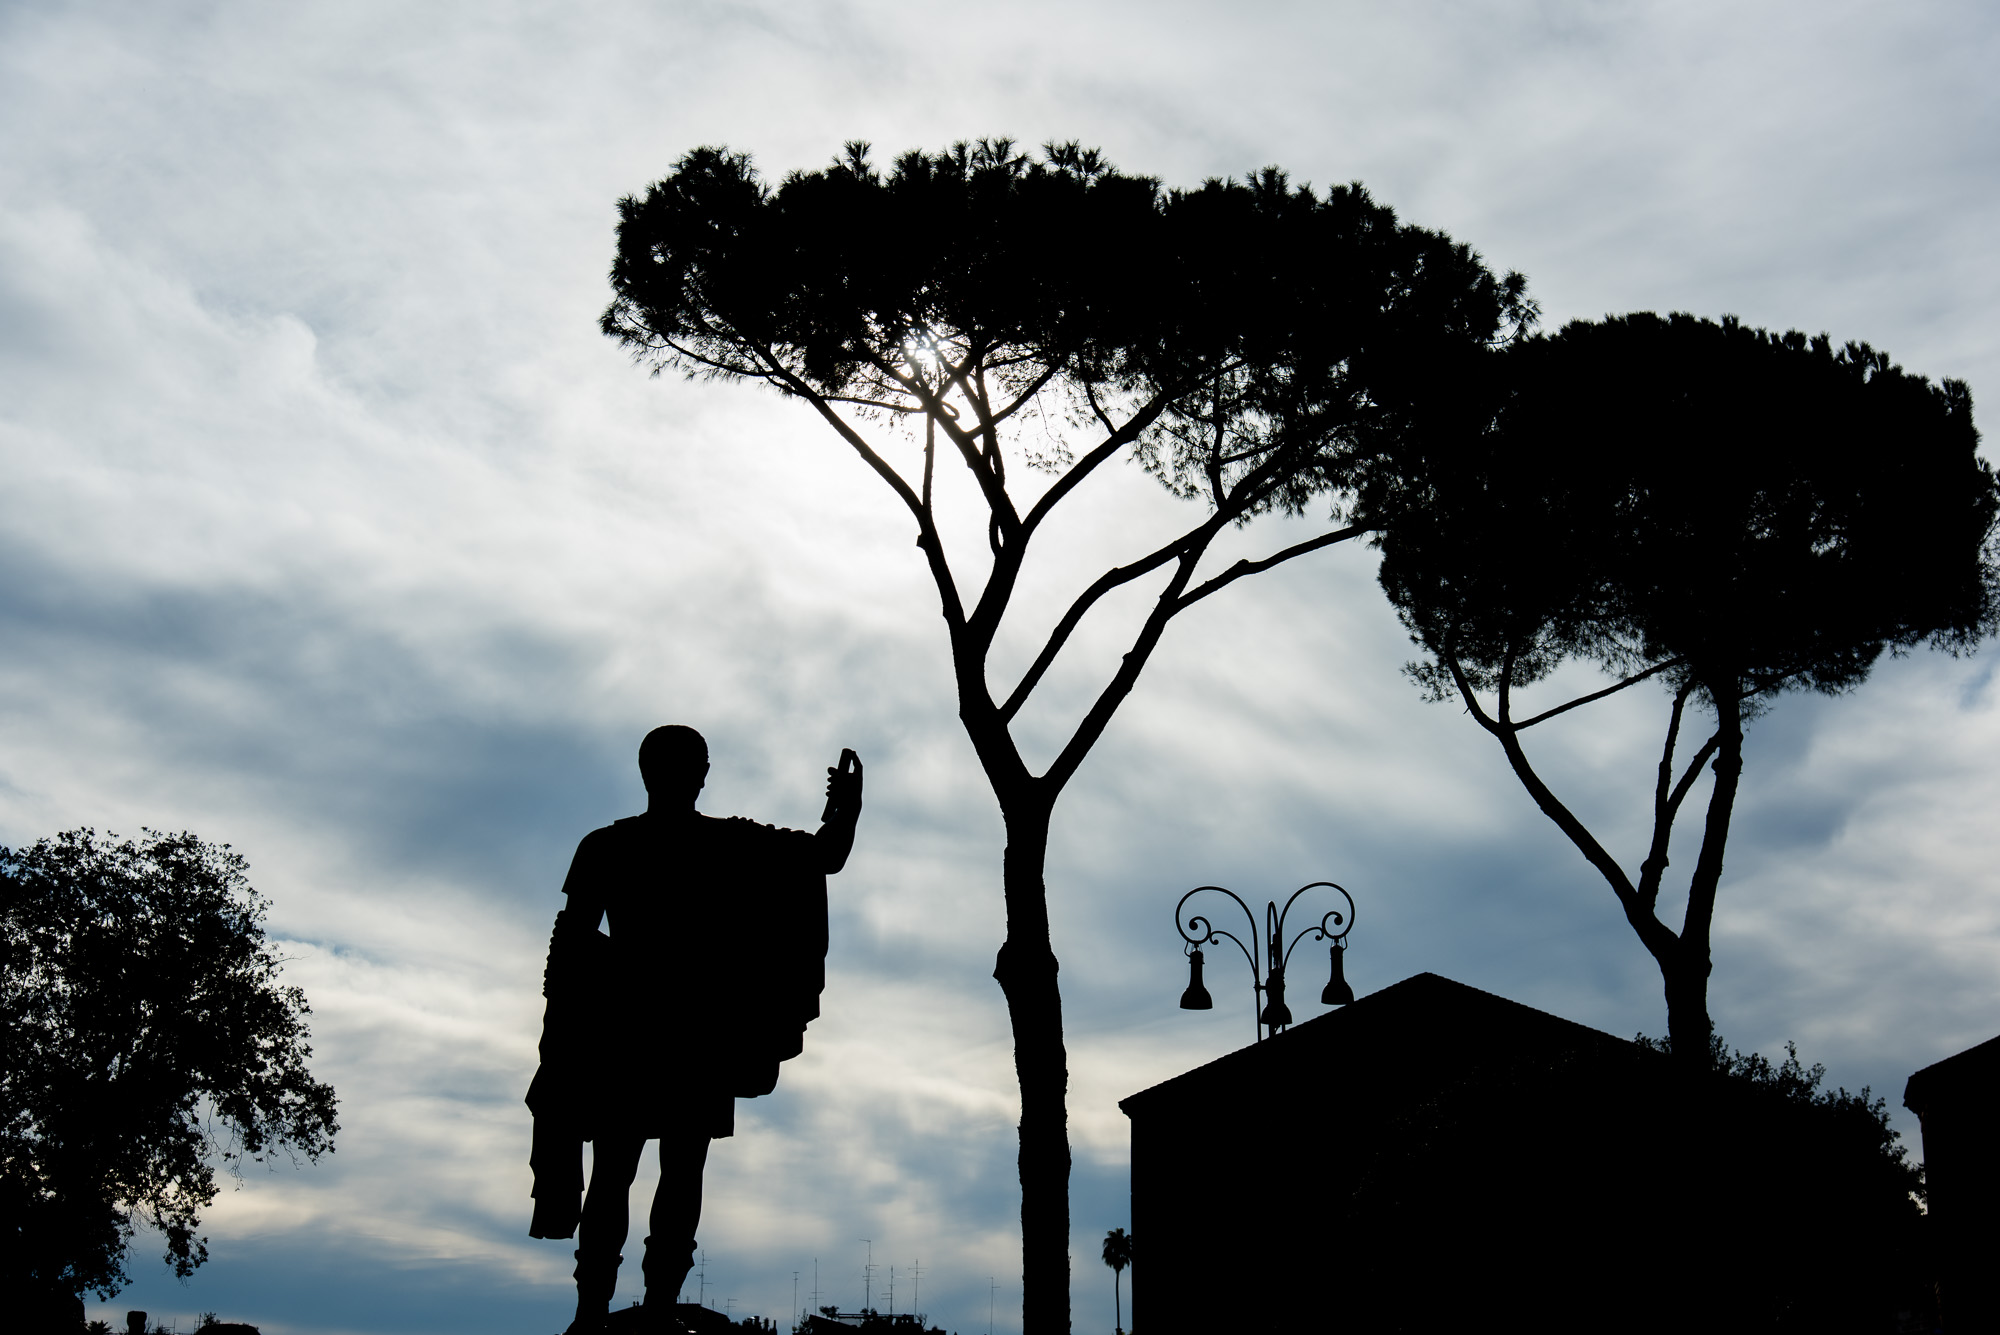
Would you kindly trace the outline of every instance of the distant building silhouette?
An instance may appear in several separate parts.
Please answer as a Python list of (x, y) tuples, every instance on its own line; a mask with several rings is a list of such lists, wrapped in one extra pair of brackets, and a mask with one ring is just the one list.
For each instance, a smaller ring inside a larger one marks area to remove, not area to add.
[(1921, 1122), (1930, 1217), (1938, 1269), (1940, 1312), (1947, 1331), (2000, 1331), (2000, 1036), (1913, 1073), (1907, 1083), (1903, 1101)]
[(698, 1304), (683, 1303), (673, 1306), (673, 1319), (678, 1326), (663, 1326), (657, 1322), (657, 1314), (643, 1307), (634, 1307), (611, 1312), (601, 1325), (605, 1335), (659, 1335), (662, 1330), (680, 1335), (776, 1335), (776, 1323), (753, 1316), (734, 1320), (722, 1312)]
[(860, 1335), (946, 1335), (941, 1328), (931, 1326), (924, 1314), (900, 1313), (892, 1315), (873, 1310), (849, 1313), (807, 1314), (798, 1328), (799, 1335)]
[(1660, 1053), (1432, 974), (1422, 974), (1122, 1100), (1132, 1127), (1132, 1234), (1146, 1243), (1132, 1270), (1132, 1328), (1153, 1335), (1225, 1331), (1445, 1331), (1512, 1323), (1634, 1332), (1764, 1330), (1891, 1331), (1916, 1282), (1915, 1212), (1899, 1189), (1870, 1186), (1866, 1150), (1845, 1157), (1810, 1111), (1734, 1081), (1691, 1082)]

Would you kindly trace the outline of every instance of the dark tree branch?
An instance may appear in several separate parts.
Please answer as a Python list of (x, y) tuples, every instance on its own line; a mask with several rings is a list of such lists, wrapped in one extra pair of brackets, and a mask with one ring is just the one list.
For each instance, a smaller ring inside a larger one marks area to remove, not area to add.
[[(1031, 507), (1023, 523), (1024, 531), (1032, 532), (1055, 506), (1101, 465), (1125, 446), (1134, 442), (1165, 410), (1171, 401), (1171, 393), (1163, 390), (1120, 426), (1111, 427), (1110, 435), (1071, 466)], [(1100, 412), (1100, 416), (1109, 427), (1111, 421)]]
[[(745, 379), (775, 381), (781, 378), (760, 369), (725, 362), (696, 352), (662, 336), (656, 336), (659, 342), (649, 346), (649, 350), (668, 349), (677, 357), (705, 366), (718, 373)], [(663, 368), (655, 365), (655, 374)]]
[(923, 509), (928, 514), (932, 511), (932, 505), (935, 449), (935, 423), (927, 416), (921, 496)]
[[(1679, 664), (1685, 662), (1685, 658), (1675, 658), (1664, 661), (1601, 690), (1572, 700), (1514, 725), (1517, 730), (1523, 730), (1576, 708), (1614, 694)], [(1675, 711), (1676, 729), (1678, 725), (1679, 708), (1678, 702)], [(1671, 733), (1668, 746), (1671, 750)]]
[[(767, 354), (775, 374), (797, 395), (807, 400), (849, 445), (888, 484), (911, 512), (919, 527), (918, 546), (923, 550), (941, 599), (941, 610), (955, 639), (966, 627), (967, 617), (939, 535), (935, 527), (927, 497), (920, 497), (888, 462), (817, 392)], [(928, 493), (928, 463), (925, 482)]]
[(968, 400), (973, 404), (985, 442), (984, 450), (997, 479), (1004, 489), (1005, 483), (1005, 464), (997, 434), (997, 420), (993, 415), (986, 379), (986, 368), (983, 364), (973, 367)]
[(1497, 716), (1489, 716), (1478, 703), (1476, 692), (1454, 655), (1440, 654), (1474, 717), (1500, 741), (1509, 763), (1537, 806), (1551, 819), (1608, 882), (1643, 944), (1664, 965), (1678, 948), (1678, 940), (1642, 901), (1623, 869), (1581, 821), (1554, 794), (1532, 766), (1518, 740), (1518, 727), (1509, 718), (1513, 659), (1510, 652), (1501, 673)]
[(1108, 433), (1116, 433), (1118, 428), (1102, 407), (1097, 398), (1095, 386), (1086, 383), (1083, 387), (1086, 400), (1094, 414)]
[(1226, 438), (1226, 418), (1220, 406), (1221, 377), (1217, 376), (1211, 391), (1211, 411), (1213, 423), (1212, 438), (1204, 471), (1209, 483), (1212, 501), (1219, 507), (1224, 503), (1221, 456)]
[[(1234, 580), (1366, 531), (1356, 528), (1322, 536), (1255, 563), (1241, 562), (1189, 595), (1183, 593), (1210, 542), (1231, 517), (1229, 512), (1217, 511), (1205, 525), (1187, 535), (1186, 545), (1178, 555), (1178, 568), (1159, 597), (1113, 677), (1071, 737), (1045, 776), (1057, 792), (1068, 781), (1103, 731), (1159, 642), (1166, 624), (1188, 606)], [(1019, 687), (1010, 703), (1026, 697)], [(1038, 658), (1037, 667), (1046, 671), (1047, 663)]]
[[(943, 376), (935, 390), (917, 376), (890, 365), (878, 356), (869, 362), (918, 400), (927, 416), (936, 421), (958, 450), (962, 460), (978, 484), (989, 509), (1010, 531), (1019, 526), (1019, 520), (1001, 479), (992, 468), (978, 444), (976, 434), (961, 427), (943, 399), (943, 388), (955, 377)], [(955, 378), (963, 380), (962, 370)]]
[(1703, 767), (1716, 753), (1723, 740), (1719, 732), (1706, 740), (1691, 759), (1687, 769), (1676, 785), (1669, 800), (1667, 811), (1670, 822), (1677, 814), (1679, 808), (1698, 778)]
[[(997, 432), (997, 425), (992, 413), (984, 365), (974, 366), (970, 380), (961, 382), (979, 423), (979, 434), (984, 437), (983, 455), (999, 489), (1004, 493), (1006, 485), (1005, 462)], [(1009, 536), (1003, 524), (1000, 512), (995, 510), (989, 514), (988, 533), (989, 546), (994, 559), (998, 560)], [(1011, 496), (1007, 513), (1013, 514)]]
[(828, 402), (878, 409), (903, 415), (908, 415), (922, 412), (923, 408), (849, 395), (823, 395)]
[(1674, 694), (1661, 760), (1657, 769), (1652, 840), (1646, 860), (1642, 864), (1638, 890), (1640, 897), (1650, 910), (1657, 902), (1660, 884), (1668, 863), (1667, 853), (1673, 819), (1678, 803), (1671, 800), (1673, 780), (1673, 758), (1687, 701), (1694, 687), (1691, 681), (1683, 684)]
[(1235, 515), (1247, 514), (1266, 499), (1270, 491), (1287, 476), (1295, 473), (1308, 460), (1298, 456), (1311, 454), (1313, 450), (1288, 449), (1280, 445), (1273, 445), (1264, 460), (1241, 477), (1226, 502)]
[(1207, 545), (1203, 541), (1181, 555), (1177, 567), (1108, 684), (1094, 702), (1044, 776), (1051, 798), (1065, 786), (1104, 731), (1156, 647), (1166, 625), (1178, 610), (1178, 599)]
[[(1713, 766), (1715, 778), (1709, 802), (1701, 848), (1691, 881), (1680, 939), (1683, 949), (1682, 965), (1691, 979), (1698, 977), (1704, 984), (1711, 967), (1710, 936), (1724, 853), (1742, 768), (1742, 731), (1740, 697), (1715, 698), (1719, 724), (1715, 740), (1718, 754)], [(1711, 686), (1711, 697), (1718, 695)]]
[(1184, 554), (1191, 544), (1198, 542), (1204, 547), (1220, 526), (1212, 519), (1137, 561), (1112, 569), (1101, 576), (1075, 600), (1054, 629), (1037, 657), (1000, 709), (1002, 720), (1011, 722), (1090, 607), (1112, 590), (1139, 578)]
[(1121, 425), (1115, 425), (1097, 401), (1094, 388), (1086, 387), (1088, 399), (1094, 412), (1111, 433), (1107, 438), (1076, 462), (1031, 508), (1023, 524), (1025, 530), (1032, 531), (1061, 500), (1122, 447), (1135, 442), (1182, 395), (1200, 384), (1201, 377), (1189, 377), (1159, 391)]
[(994, 415), (993, 422), (996, 426), (1007, 420), (1018, 412), (1048, 384), (1058, 373), (1058, 366), (1048, 364), (1036, 377), (1026, 389), (1009, 404)]
[(1469, 713), (1481, 727), (1496, 737), (1500, 735), (1502, 724), (1484, 709), (1471, 682), (1462, 669), (1456, 656), (1447, 650), (1436, 650), (1437, 656), (1450, 672)]
[(850, 446), (895, 492), (921, 523), (925, 520), (925, 509), (918, 495), (901, 476), (860, 434), (835, 411), (830, 401), (765, 350), (759, 349), (773, 370), (769, 378), (781, 383), (792, 393), (807, 400)]
[(1178, 612), (1241, 578), (1258, 573), (1295, 558), (1361, 535), (1371, 530), (1363, 526), (1349, 526), (1294, 545), (1257, 561), (1240, 560), (1227, 569), (1186, 594), (1174, 610)]

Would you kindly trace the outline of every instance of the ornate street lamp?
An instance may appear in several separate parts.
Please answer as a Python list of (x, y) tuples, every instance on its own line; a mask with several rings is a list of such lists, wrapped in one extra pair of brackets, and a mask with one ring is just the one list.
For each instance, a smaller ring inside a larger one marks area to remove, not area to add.
[[(1256, 1021), (1258, 1042), (1292, 1024), (1292, 1016), (1285, 1000), (1285, 976), (1290, 954), (1307, 935), (1330, 942), (1330, 978), (1320, 997), (1323, 1005), (1343, 1005), (1354, 1001), (1354, 994), (1344, 977), (1345, 940), (1353, 925), (1354, 903), (1349, 893), (1333, 882), (1321, 881), (1303, 886), (1288, 898), (1282, 911), (1274, 900), (1268, 903), (1262, 943), (1258, 939), (1256, 919), (1248, 904), (1234, 893), (1220, 886), (1200, 886), (1184, 895), (1176, 909), (1176, 925), (1186, 945), (1191, 980), (1179, 1003), (1183, 1010), (1212, 1010), (1214, 1002), (1203, 982), (1204, 954), (1202, 948), (1224, 938), (1237, 944), (1250, 967), (1258, 1008)], [(1185, 915), (1186, 905), (1194, 896), (1207, 892), (1221, 893), (1237, 904), (1249, 922), (1248, 942), (1225, 929), (1215, 927), (1205, 915)], [(1285, 921), (1291, 907), (1307, 890), (1329, 888), (1343, 900), (1346, 910), (1328, 910), (1316, 925), (1303, 928), (1288, 946), (1285, 942)]]

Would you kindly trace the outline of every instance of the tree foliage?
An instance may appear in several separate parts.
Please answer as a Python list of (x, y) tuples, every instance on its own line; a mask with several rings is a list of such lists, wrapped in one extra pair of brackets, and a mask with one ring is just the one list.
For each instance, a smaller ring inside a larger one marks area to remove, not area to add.
[[(1008, 998), (1022, 1098), (1024, 1305), (1031, 1330), (1068, 1329), (1066, 1064), (1043, 872), (1053, 804), (1133, 687), (1171, 618), (1240, 579), (1363, 533), (1343, 513), (1370, 460), (1438, 412), (1459, 369), (1533, 318), (1520, 276), (1495, 277), (1465, 245), (1401, 221), (1357, 184), (1317, 191), (1274, 169), (1181, 191), (1118, 170), (1092, 149), (1049, 143), (1034, 157), (1004, 139), (902, 154), (884, 174), (857, 141), (828, 167), (765, 183), (747, 155), (713, 147), (692, 150), (642, 196), (624, 199), (603, 330), (655, 370), (763, 384), (808, 405), (893, 492), (910, 515), (950, 636), (961, 719), (1005, 817), (1008, 935), (994, 972)], [(993, 683), (987, 663), (1032, 543), (1055, 508), (1121, 457), (1204, 511), (1169, 540), (1080, 584), (1018, 681)], [(1150, 580), (1151, 604), (1127, 651), (1039, 774), (1023, 756), (1010, 727), (1080, 623), (1108, 593)], [(1269, 513), (1304, 515), (1324, 503), (1325, 529), (1266, 556), (1204, 572), (1201, 563), (1223, 531)], [(939, 464), (958, 467), (983, 509), (980, 547), (948, 552), (936, 494)]]
[(278, 981), (281, 962), (267, 947), (262, 926), (267, 902), (247, 883), (242, 856), (186, 833), (120, 841), (81, 828), (0, 853), (0, 1028), (7, 1056), (0, 1078), (0, 1221), (9, 1285), (109, 1297), (128, 1281), (124, 1260), (138, 1220), (164, 1235), (166, 1261), (184, 1278), (207, 1258), (198, 1215), (216, 1197), (215, 1163), (233, 1170), (280, 1152), (314, 1158), (331, 1149), (336, 1127), (334, 1089), (310, 1077), (305, 994)]
[(1114, 1296), (1118, 1330), (1122, 1332), (1122, 1298), (1119, 1292), (1119, 1282), (1123, 1271), (1132, 1261), (1132, 1239), (1124, 1228), (1116, 1228), (1108, 1231), (1102, 1242), (1101, 1255), (1104, 1264), (1114, 1271)]
[[(1761, 1053), (1732, 1050), (1722, 1035), (1710, 1033), (1706, 1064), (1716, 1075), (1777, 1104), (1810, 1110), (1814, 1125), (1840, 1147), (1841, 1166), (1848, 1174), (1892, 1186), (1890, 1192), (1873, 1191), (1872, 1198), (1898, 1200), (1917, 1210), (1928, 1197), (1923, 1164), (1910, 1161), (1899, 1132), (1891, 1125), (1887, 1101), (1865, 1086), (1856, 1094), (1843, 1087), (1823, 1088), (1827, 1069), (1822, 1062), (1808, 1067), (1799, 1058), (1796, 1044), (1787, 1040), (1784, 1060), (1775, 1064)], [(1671, 1054), (1671, 1039), (1638, 1034), (1633, 1041), (1644, 1050)]]
[[(601, 326), (655, 368), (762, 382), (812, 403), (895, 489), (932, 540), (930, 485), (938, 436), (969, 471), (990, 507), (993, 549), (1023, 547), (1054, 505), (1106, 461), (1127, 450), (1176, 495), (1202, 498), (1227, 523), (1275, 509), (1294, 512), (1353, 483), (1361, 447), (1395, 431), (1422, 376), (1462, 360), (1506, 322), (1531, 318), (1519, 275), (1496, 280), (1470, 250), (1437, 233), (1401, 224), (1357, 184), (1316, 193), (1273, 167), (1243, 182), (1211, 180), (1195, 191), (1162, 191), (1157, 180), (1118, 173), (1093, 151), (1052, 144), (1034, 161), (1002, 139), (901, 155), (886, 178), (869, 165), (864, 143), (821, 172), (794, 172), (773, 190), (744, 154), (697, 148), (642, 198), (623, 199), (611, 303)], [(852, 421), (923, 424), (921, 472), (901, 472), (834, 409), (856, 409)], [(1005, 430), (1018, 459), (1056, 479), (1024, 515), (1009, 494)], [(1215, 526), (1206, 526), (1128, 580), (1193, 551)], [(978, 610), (996, 618), (1012, 585), (996, 581)]]
[[(1459, 430), (1430, 433), (1371, 479), (1362, 515), (1384, 526), (1381, 582), (1424, 656), (1410, 671), (1433, 699), (1458, 698), (1499, 743), (1534, 800), (1603, 874), (1664, 975), (1676, 1049), (1706, 1054), (1709, 928), (1741, 763), (1743, 724), (1786, 690), (1840, 693), (1863, 682), (1880, 656), (1928, 644), (1955, 653), (1973, 648), (1996, 624), (1996, 572), (1989, 545), (2000, 500), (1991, 469), (1979, 459), (1968, 388), (1907, 373), (1871, 347), (1673, 315), (1638, 314), (1573, 325), (1496, 352), (1469, 382)], [(1543, 782), (1520, 745), (1523, 730), (1654, 677), (1672, 693), (1654, 797), (1652, 841), (1633, 876)], [(1716, 776), (1682, 930), (1671, 931), (1657, 915), (1674, 818), (1710, 762)], [(1616, 676), (1612, 685), (1520, 718), (1514, 693), (1579, 659)], [(1677, 750), (1690, 707), (1715, 719), (1714, 729), (1677, 770)]]
[(1798, 687), (1834, 694), (1863, 680), (1883, 649), (1968, 648), (1991, 627), (1992, 572), (1979, 558), (1996, 511), (1990, 469), (1976, 458), (1970, 395), (1962, 381), (1933, 385), (1870, 347), (1693, 318), (1642, 314), (1570, 325), (1555, 336), (1530, 338), (1498, 359), (1505, 381), (1492, 428), (1471, 442), (1412, 459), (1395, 506), (1425, 521), (1398, 526), (1385, 545), (1384, 585), (1431, 658), (1420, 671), (1435, 695), (1456, 695), (1448, 661), (1482, 689), (1531, 684), (1572, 656), (1618, 670), (1672, 660), (1668, 678), (1751, 698)]
[(1125, 1229), (1117, 1228), (1108, 1231), (1102, 1243), (1101, 1254), (1103, 1263), (1117, 1273), (1130, 1264), (1132, 1257), (1132, 1241)]

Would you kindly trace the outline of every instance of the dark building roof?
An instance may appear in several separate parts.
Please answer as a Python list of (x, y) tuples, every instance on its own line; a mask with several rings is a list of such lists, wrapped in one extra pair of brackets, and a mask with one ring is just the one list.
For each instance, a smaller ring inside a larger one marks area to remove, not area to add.
[(1956, 1102), (1965, 1099), (1986, 1103), (2000, 1096), (2000, 1037), (1996, 1037), (1917, 1071), (1908, 1080), (1903, 1100), (1905, 1106), (1921, 1116), (1940, 1100)]
[(1938, 1289), (1944, 1322), (1950, 1330), (2000, 1331), (2000, 1276), (1992, 1261), (2000, 1242), (2000, 1138), (1994, 1135), (1994, 1108), (2000, 1101), (2000, 1036), (1919, 1070), (1908, 1079), (1903, 1102), (1921, 1118), (1931, 1234), (1936, 1255)]
[(1629, 1041), (1431, 973), (1423, 973), (1361, 998), (1343, 1008), (1296, 1025), (1265, 1042), (1246, 1047), (1127, 1097), (1118, 1106), (1130, 1116), (1278, 1082), (1291, 1083), (1303, 1073), (1337, 1081), (1342, 1073), (1364, 1073), (1369, 1084), (1433, 1084), (1472, 1064), (1488, 1064), (1500, 1053), (1510, 1060), (1637, 1053)]
[[(1433, 974), (1420, 974), (1121, 1100), (1132, 1134), (1132, 1230), (1143, 1250), (1135, 1272), (1133, 1322), (1153, 1335), (1289, 1335), (1296, 1331), (1465, 1332), (1510, 1316), (1541, 1325), (1602, 1326), (1628, 1334), (1893, 1330), (1892, 1313), (1923, 1285), (1914, 1260), (1919, 1219), (1900, 1171), (1888, 1171), (1873, 1120), (1839, 1117), (1745, 1081), (1692, 1079), (1660, 1052)], [(1246, 1311), (1238, 1285), (1213, 1282), (1218, 1257), (1256, 1258), (1257, 1303)]]

